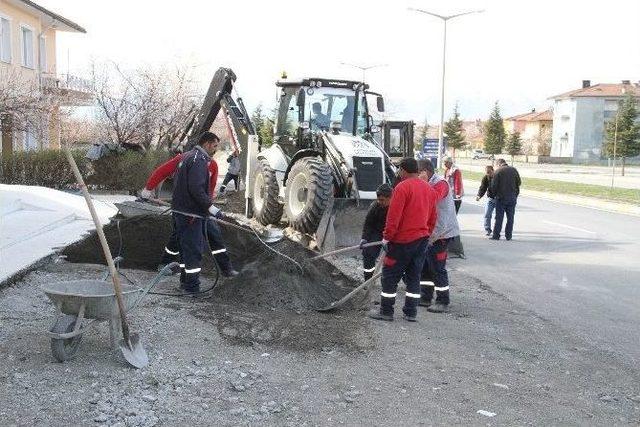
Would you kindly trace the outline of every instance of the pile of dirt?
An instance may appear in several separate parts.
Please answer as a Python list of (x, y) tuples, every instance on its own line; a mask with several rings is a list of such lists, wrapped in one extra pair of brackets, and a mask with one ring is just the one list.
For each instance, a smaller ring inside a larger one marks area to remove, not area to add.
[[(234, 278), (222, 280), (213, 292), (213, 299), (236, 305), (270, 308), (282, 308), (295, 311), (319, 308), (339, 299), (355, 286), (355, 282), (326, 261), (320, 260), (310, 263), (306, 261), (315, 253), (286, 238), (269, 247), (295, 260), (299, 265), (269, 249), (253, 234), (222, 225), (223, 234), (228, 252), (235, 267), (241, 274)], [(171, 217), (153, 215), (115, 220), (103, 228), (114, 256), (120, 254), (125, 258), (122, 267), (155, 271), (163, 253), (171, 228)], [(69, 262), (78, 263), (105, 264), (97, 236), (95, 232), (81, 241), (69, 246), (63, 252)], [(207, 251), (203, 265), (203, 277), (215, 277), (216, 271), (211, 255)]]

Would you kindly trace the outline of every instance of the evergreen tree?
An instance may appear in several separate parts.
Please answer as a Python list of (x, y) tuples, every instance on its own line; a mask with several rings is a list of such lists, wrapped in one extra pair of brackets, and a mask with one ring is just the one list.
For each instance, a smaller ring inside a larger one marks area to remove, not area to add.
[[(273, 122), (272, 118), (267, 116), (263, 114), (262, 109), (262, 104), (259, 104), (255, 109), (252, 115), (251, 119), (253, 123), (259, 138), (259, 143), (263, 146), (270, 146), (273, 142), (273, 128), (272, 124)], [(275, 117), (275, 112), (272, 112), (272, 116)]]
[(485, 124), (484, 147), (486, 153), (493, 154), (500, 154), (505, 144), (506, 135), (503, 120), (500, 113), (498, 102), (496, 102), (493, 108), (489, 119)]
[(638, 117), (638, 108), (636, 99), (630, 93), (624, 100), (620, 101), (616, 119), (610, 121), (606, 124), (605, 133), (605, 140), (603, 146), (603, 150), (606, 155), (622, 159), (622, 174), (624, 177), (626, 158), (640, 155), (640, 125), (636, 120)]
[(506, 144), (506, 150), (511, 156), (511, 160), (512, 164), (515, 155), (521, 154), (522, 146), (522, 142), (520, 137), (520, 133), (518, 131), (514, 131), (509, 135), (508, 140)]
[(464, 132), (462, 121), (461, 122), (457, 103), (454, 108), (453, 117), (444, 124), (444, 132), (447, 137), (447, 146), (453, 148), (452, 156), (455, 161), (455, 151), (458, 149), (463, 149), (466, 145), (465, 137)]

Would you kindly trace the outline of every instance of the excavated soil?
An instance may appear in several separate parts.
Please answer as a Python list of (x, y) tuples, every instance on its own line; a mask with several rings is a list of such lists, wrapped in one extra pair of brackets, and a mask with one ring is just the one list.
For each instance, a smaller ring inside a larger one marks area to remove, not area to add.
[[(220, 280), (211, 296), (217, 302), (238, 306), (280, 309), (299, 312), (323, 307), (340, 298), (355, 286), (355, 281), (324, 260), (319, 260), (312, 263), (306, 261), (315, 253), (286, 238), (268, 246), (296, 260), (301, 267), (265, 247), (255, 235), (222, 225), (226, 245), (234, 266), (241, 274), (234, 278)], [(124, 257), (123, 268), (156, 270), (171, 230), (171, 217), (155, 215), (115, 220), (103, 228), (114, 257), (119, 254)], [(63, 252), (68, 262), (77, 263), (105, 264), (97, 236), (94, 232), (81, 241), (66, 248)], [(213, 281), (217, 273), (211, 256), (207, 251), (203, 265), (203, 279)], [(204, 289), (207, 284), (203, 282)]]

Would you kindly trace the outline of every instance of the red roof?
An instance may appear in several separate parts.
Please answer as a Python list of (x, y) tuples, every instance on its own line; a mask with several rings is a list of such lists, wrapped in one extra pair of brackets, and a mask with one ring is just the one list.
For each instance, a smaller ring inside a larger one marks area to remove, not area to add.
[(526, 121), (530, 122), (537, 121), (553, 121), (553, 111), (549, 110), (538, 112), (534, 111), (527, 113), (518, 115), (506, 118), (505, 120), (510, 121)]
[(584, 88), (579, 89), (560, 94), (552, 97), (549, 99), (558, 99), (578, 97), (623, 97), (630, 93), (631, 94), (640, 97), (640, 87), (636, 84), (609, 84), (606, 83), (602, 84), (598, 84)]

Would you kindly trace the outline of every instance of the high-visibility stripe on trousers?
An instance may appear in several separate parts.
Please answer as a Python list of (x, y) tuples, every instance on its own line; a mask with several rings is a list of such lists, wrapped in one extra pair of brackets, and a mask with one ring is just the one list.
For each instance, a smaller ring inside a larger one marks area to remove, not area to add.
[(452, 239), (441, 239), (434, 242), (435, 243), (427, 248), (427, 255), (423, 267), (420, 280), (420, 290), (423, 301), (432, 301), (434, 292), (436, 295), (436, 302), (446, 304), (450, 304), (448, 272), (446, 268), (447, 252), (448, 243)]
[(379, 255), (381, 250), (381, 246), (375, 246), (371, 247), (366, 247), (362, 249), (363, 261), (363, 266), (364, 280), (367, 280), (372, 277), (375, 270), (376, 265), (376, 261)]
[(420, 275), (423, 265), (428, 241), (426, 237), (404, 244), (389, 242), (388, 249), (383, 259), (381, 305), (380, 309), (382, 313), (392, 315), (394, 311), (395, 299), (398, 283), (402, 278), (406, 285), (406, 290), (403, 311), (406, 315), (415, 316), (420, 295)]
[(185, 266), (181, 270), (181, 283), (182, 287), (188, 290), (198, 290), (200, 283), (199, 275), (201, 270), (202, 255), (204, 244), (205, 220), (184, 215), (174, 212), (173, 214), (180, 252), (180, 264)]

